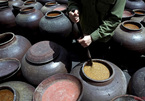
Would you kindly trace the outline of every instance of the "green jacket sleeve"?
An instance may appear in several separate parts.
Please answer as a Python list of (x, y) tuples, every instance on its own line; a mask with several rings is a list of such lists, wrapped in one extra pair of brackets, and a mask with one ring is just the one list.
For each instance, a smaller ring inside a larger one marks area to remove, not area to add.
[(80, 4), (81, 0), (68, 0), (68, 12), (72, 10), (77, 10), (75, 9), (80, 10), (81, 4), (80, 6), (81, 2)]
[(122, 15), (124, 10), (125, 4), (125, 0), (117, 0), (112, 9), (111, 8), (111, 12), (108, 18), (107, 19), (103, 21), (102, 25), (101, 25), (96, 29), (98, 30), (96, 30), (92, 33), (91, 34), (92, 40), (94, 41), (98, 40), (99, 41), (106, 42), (110, 39), (113, 34), (113, 32), (119, 24), (120, 22), (121, 24)]

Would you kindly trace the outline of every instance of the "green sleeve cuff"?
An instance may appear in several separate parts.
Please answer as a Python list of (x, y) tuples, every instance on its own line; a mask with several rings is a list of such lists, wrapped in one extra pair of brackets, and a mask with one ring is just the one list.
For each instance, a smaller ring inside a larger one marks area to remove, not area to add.
[(95, 30), (91, 35), (92, 41), (94, 42), (102, 37), (100, 35), (98, 31), (98, 30)]

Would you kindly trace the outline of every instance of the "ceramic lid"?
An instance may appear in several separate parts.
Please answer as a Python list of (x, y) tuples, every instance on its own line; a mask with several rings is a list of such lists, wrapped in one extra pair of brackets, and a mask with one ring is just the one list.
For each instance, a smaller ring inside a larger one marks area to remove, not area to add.
[(0, 81), (5, 79), (8, 78), (13, 75), (18, 71), (20, 67), (20, 63), (19, 60), (18, 60), (14, 58), (2, 58), (4, 59), (0, 59)]
[(29, 62), (37, 64), (49, 62), (51, 61), (58, 56), (60, 52), (59, 47), (60, 49), (59, 45), (53, 42), (47, 41), (43, 41), (39, 42), (30, 47), (26, 54), (26, 58)]

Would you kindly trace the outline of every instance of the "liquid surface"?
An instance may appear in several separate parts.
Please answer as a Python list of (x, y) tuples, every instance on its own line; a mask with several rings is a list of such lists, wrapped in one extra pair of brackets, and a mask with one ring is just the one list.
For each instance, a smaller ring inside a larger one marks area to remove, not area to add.
[(10, 90), (4, 89), (5, 90), (0, 90), (0, 101), (13, 101), (14, 97), (14, 95)]
[(143, 12), (139, 11), (135, 11), (136, 14), (145, 14)]
[(93, 65), (91, 66), (86, 66), (88, 65), (84, 66), (83, 70), (84, 68), (84, 72), (86, 75), (87, 76), (92, 79), (97, 80), (104, 80), (109, 78), (110, 76), (110, 72), (108, 68), (103, 64), (98, 62), (93, 62)]
[(61, 14), (58, 13), (51, 13), (47, 14), (47, 16), (57, 16)]
[(78, 98), (80, 94), (80, 91), (77, 85), (78, 84), (76, 84), (69, 80), (60, 80), (55, 82), (47, 88), (42, 97), (42, 101), (77, 101)]
[(133, 24), (124, 24), (125, 27), (131, 29), (136, 29), (134, 30), (139, 29), (140, 29), (137, 25)]

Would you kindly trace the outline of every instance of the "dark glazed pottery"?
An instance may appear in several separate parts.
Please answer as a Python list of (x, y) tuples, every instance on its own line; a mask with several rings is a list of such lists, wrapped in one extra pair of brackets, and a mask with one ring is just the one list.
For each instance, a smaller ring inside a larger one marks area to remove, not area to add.
[(125, 95), (117, 96), (110, 101), (145, 101), (139, 97), (133, 95), (129, 95), (127, 94)]
[(129, 94), (135, 95), (139, 97), (144, 98), (145, 101), (145, 95), (144, 97), (145, 93), (144, 89), (145, 85), (145, 82), (144, 84), (145, 78), (145, 72), (144, 74), (145, 70), (145, 67), (143, 67), (141, 68), (135, 72), (131, 78), (129, 84), (129, 88), (128, 86), (129, 90)]
[(122, 22), (126, 20), (130, 20), (135, 14), (133, 10), (128, 9), (124, 9), (124, 10), (122, 18)]
[(55, 2), (57, 0), (35, 0), (41, 3), (43, 5), (45, 5), (45, 3), (50, 2)]
[[(0, 91), (3, 90), (7, 90), (13, 93), (13, 101), (19, 101), (19, 95), (17, 91), (12, 87), (8, 86), (0, 86)], [(3, 96), (4, 96), (4, 95), (3, 94)], [(9, 98), (9, 100), (10, 100), (10, 99)]]
[(56, 2), (49, 2), (45, 3), (45, 5), (41, 8), (41, 12), (42, 11), (44, 15), (48, 12), (53, 11), (53, 9), (57, 7), (59, 4)]
[[(135, 21), (129, 20), (127, 21), (122, 22), (116, 29), (115, 28), (113, 39), (115, 42), (116, 43), (121, 47), (127, 50), (134, 52), (138, 54), (144, 54), (145, 52), (145, 34), (142, 33), (145, 33), (145, 29), (143, 27), (141, 23)], [(132, 25), (138, 27), (138, 29), (127, 28), (130, 27)], [(127, 25), (128, 23), (128, 27), (124, 25)]]
[(68, 0), (57, 0), (55, 1), (61, 4), (68, 4)]
[[(56, 74), (49, 77), (44, 80), (39, 84), (35, 90), (34, 95), (33, 93), (33, 98), (34, 100), (32, 101), (43, 101), (42, 98), (42, 97), (44, 93), (47, 89), (48, 88), (52, 85), (59, 81), (64, 80), (70, 82), (71, 82), (76, 85), (79, 90), (78, 92), (76, 91), (74, 92), (79, 93), (79, 95), (76, 101), (81, 101), (81, 100), (83, 93), (83, 86), (81, 81), (76, 77), (72, 75), (68, 74), (60, 73), (62, 74)], [(67, 88), (68, 91), (67, 92), (70, 90), (68, 89)], [(62, 93), (64, 93), (63, 91)]]
[(125, 8), (133, 10), (134, 9), (145, 9), (145, 2), (142, 0), (126, 0), (126, 3)]
[(12, 10), (13, 8), (13, 6), (21, 6), (25, 3), (21, 0), (8, 0), (9, 6)]
[(15, 101), (33, 101), (33, 94), (35, 90), (35, 88), (31, 85), (25, 82), (19, 81), (9, 81), (7, 82), (2, 83), (1, 82), (0, 87), (3, 86), (7, 86), (12, 87), (17, 93), (18, 91), (19, 99)]
[(133, 10), (135, 14), (131, 19), (132, 20), (140, 22), (144, 19), (145, 15), (145, 10), (141, 9), (135, 9)]
[(47, 41), (42, 41), (35, 44), (30, 48), (29, 49), (24, 56), (22, 60), (22, 73), (25, 78), (32, 84), (37, 85), (45, 79), (50, 76), (54, 74), (61, 73), (66, 73), (70, 71), (71, 67), (71, 62), (68, 55), (67, 51), (64, 48), (57, 44), (53, 42)]
[(21, 64), (19, 60), (15, 58), (4, 58), (0, 59), (0, 82), (5, 80), (8, 79), (9, 79), (15, 75), (16, 75), (16, 73), (20, 70), (21, 66)]
[(37, 2), (33, 0), (28, 0), (24, 2), (23, 6), (26, 7), (33, 7), (38, 10), (39, 10), (44, 6), (39, 2)]
[(31, 44), (28, 39), (27, 39), (24, 37), (19, 35), (15, 35), (15, 34), (11, 32), (8, 32), (0, 34), (0, 58), (5, 58), (10, 57), (8, 58), (12, 57), (10, 58), (16, 58), (21, 61), (21, 60), (23, 57), (23, 56), (28, 49), (30, 48)]
[(0, 0), (0, 7), (7, 6), (8, 6), (8, 0)]
[[(64, 42), (69, 39), (70, 38), (70, 34), (72, 30), (72, 25), (69, 19), (65, 16), (63, 12), (59, 11), (50, 11), (52, 12), (47, 12), (44, 17), (42, 17), (39, 23), (39, 27), (41, 32), (42, 38), (48, 40), (53, 41), (60, 44), (60, 43)], [(66, 43), (62, 43), (64, 44)]]
[(119, 67), (118, 67), (114, 64), (106, 60), (97, 59), (93, 59), (94, 63), (95, 61), (103, 64), (107, 67), (108, 67), (109, 70), (111, 74), (109, 78), (104, 80), (94, 80), (89, 78), (84, 74), (82, 70), (85, 65), (88, 62), (83, 63), (83, 66), (82, 64), (78, 65), (73, 69), (72, 68), (71, 74), (77, 77), (81, 80), (83, 84), (84, 90), (83, 96), (81, 101), (109, 101), (116, 96), (122, 95), (126, 94), (127, 87), (127, 83), (126, 78), (124, 74)]
[(0, 26), (1, 30), (8, 29), (12, 28), (16, 26), (15, 19), (15, 17), (10, 7), (6, 6), (2, 6), (1, 8), (0, 6)]

